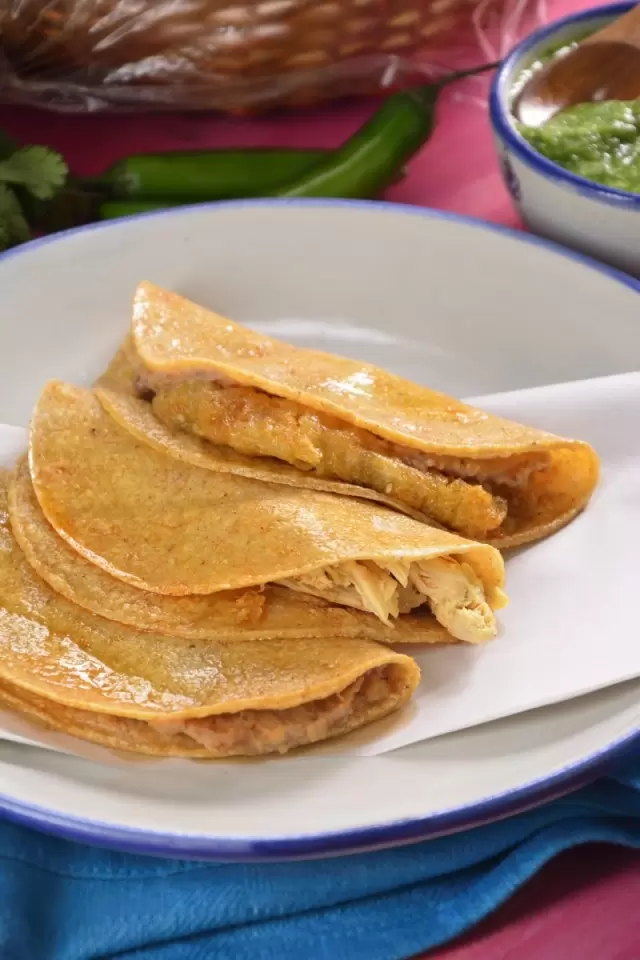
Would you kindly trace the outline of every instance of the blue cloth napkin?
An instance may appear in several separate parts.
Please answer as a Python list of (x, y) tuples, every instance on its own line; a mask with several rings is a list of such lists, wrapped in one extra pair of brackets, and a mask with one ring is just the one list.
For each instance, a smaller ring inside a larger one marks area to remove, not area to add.
[(6, 821), (0, 821), (0, 957), (4, 960), (283, 960), (399, 960), (454, 938), (497, 907), (556, 853), (583, 842), (600, 841), (640, 848), (640, 759), (572, 795), (510, 819), (467, 832), (395, 850), (317, 861), (283, 864), (235, 865), (155, 859), (106, 851), (42, 835)]

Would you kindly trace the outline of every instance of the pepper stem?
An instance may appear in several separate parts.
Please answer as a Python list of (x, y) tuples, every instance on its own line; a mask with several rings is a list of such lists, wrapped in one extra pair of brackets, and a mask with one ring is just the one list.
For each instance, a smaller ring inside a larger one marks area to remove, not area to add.
[(465, 78), (485, 73), (497, 69), (500, 65), (500, 61), (487, 64), (450, 74), (440, 80), (435, 82), (435, 85), (441, 87), (449, 85), (449, 84)]
[(500, 65), (499, 61), (452, 73), (442, 78), (415, 88), (410, 89), (406, 92), (415, 97), (419, 100), (424, 98), (431, 101), (434, 95), (438, 93), (443, 88), (459, 80), (494, 70)]

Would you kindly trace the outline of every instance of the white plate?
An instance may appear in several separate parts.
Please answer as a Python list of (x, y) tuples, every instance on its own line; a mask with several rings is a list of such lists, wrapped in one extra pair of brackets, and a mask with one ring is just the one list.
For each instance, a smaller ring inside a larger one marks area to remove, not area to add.
[[(87, 382), (100, 370), (126, 330), (132, 290), (142, 278), (173, 288), (232, 317), (293, 341), (365, 359), (461, 397), (640, 369), (640, 316), (637, 283), (544, 243), (477, 222), (397, 206), (330, 202), (261, 202), (183, 209), (77, 231), (29, 245), (0, 259), (0, 421), (24, 426), (43, 382), (52, 376)], [(218, 859), (277, 858), (328, 854), (400, 843), (466, 827), (520, 810), (576, 786), (640, 739), (640, 682), (633, 682), (574, 701), (426, 742), (375, 758), (304, 756), (252, 762), (176, 764), (134, 760), (124, 766), (105, 766), (16, 744), (0, 743), (0, 808), (10, 817), (73, 838), (145, 852)]]

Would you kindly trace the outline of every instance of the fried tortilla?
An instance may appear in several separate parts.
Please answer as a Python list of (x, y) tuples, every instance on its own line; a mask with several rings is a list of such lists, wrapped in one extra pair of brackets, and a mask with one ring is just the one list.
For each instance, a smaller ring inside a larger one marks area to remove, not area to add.
[(484, 642), (496, 634), (495, 610), (504, 604), (504, 564), (498, 551), (417, 522), (376, 504), (203, 469), (166, 456), (134, 437), (105, 412), (93, 392), (52, 381), (44, 390), (35, 410), (30, 429), (29, 465), (36, 497), (49, 524), (74, 550), (109, 574), (141, 590), (173, 597), (214, 593), (275, 583), (335, 604), (371, 612), (385, 622), (425, 607), (454, 638), (470, 642)]
[[(66, 706), (0, 679), (0, 705), (20, 713), (50, 729), (112, 749), (157, 756), (214, 759), (242, 756), (247, 757), (277, 753), (284, 754), (293, 749), (341, 736), (385, 717), (405, 706), (420, 679), (415, 660), (388, 651), (392, 662), (370, 667), (354, 681), (326, 696), (305, 700), (297, 706), (281, 709), (255, 707), (233, 711), (233, 702), (226, 703), (224, 712), (211, 712), (194, 718), (175, 716), (140, 719)], [(359, 647), (351, 653), (371, 656), (376, 645), (365, 641), (349, 641)], [(250, 682), (258, 691), (260, 678), (251, 675)], [(303, 657), (305, 641), (301, 641), (297, 651)]]
[[(295, 467), (270, 457), (255, 458), (240, 454), (229, 447), (213, 444), (191, 433), (171, 429), (155, 416), (149, 403), (137, 398), (132, 392), (120, 388), (117, 378), (111, 379), (103, 377), (96, 384), (95, 393), (105, 410), (125, 429), (138, 439), (167, 455), (202, 468), (225, 473), (231, 473), (256, 479), (372, 500), (409, 514), (423, 521), (428, 518), (406, 505), (371, 490), (343, 482), (323, 480), (313, 475), (302, 473)], [(102, 386), (109, 381), (113, 387)]]
[(139, 361), (138, 390), (152, 402), (155, 415), (172, 429), (186, 431), (259, 460), (268, 456), (292, 465), (304, 475), (331, 481), (341, 480), (384, 495), (458, 533), (508, 548), (548, 535), (568, 522), (586, 505), (598, 481), (599, 458), (588, 444), (566, 439), (490, 415), (450, 397), (412, 383), (376, 367), (345, 358), (293, 346), (255, 332), (146, 282), (140, 285), (134, 299), (132, 334)]
[(96, 384), (125, 395), (135, 396), (137, 392), (136, 386), (139, 366), (139, 362), (131, 334), (128, 334), (120, 346), (106, 369), (97, 380)]
[(252, 640), (240, 644), (208, 639), (185, 641), (133, 630), (89, 613), (57, 595), (34, 573), (12, 535), (4, 511), (0, 505), (0, 686), (0, 701), (58, 730), (114, 748), (167, 756), (219, 757), (279, 752), (334, 737), (381, 718), (404, 704), (415, 690), (420, 676), (416, 662), (372, 641), (356, 639)]
[[(450, 643), (452, 638), (430, 613), (403, 617), (394, 629), (370, 614), (338, 606), (276, 586), (250, 588), (213, 594), (176, 597), (147, 592), (115, 578), (83, 557), (58, 536), (43, 515), (34, 492), (26, 461), (21, 461), (10, 480), (8, 507), (12, 532), (31, 567), (57, 594), (100, 616), (142, 630), (190, 639), (223, 638), (226, 642), (276, 638), (341, 637), (362, 637), (391, 643)], [(6, 479), (0, 475), (0, 505)]]

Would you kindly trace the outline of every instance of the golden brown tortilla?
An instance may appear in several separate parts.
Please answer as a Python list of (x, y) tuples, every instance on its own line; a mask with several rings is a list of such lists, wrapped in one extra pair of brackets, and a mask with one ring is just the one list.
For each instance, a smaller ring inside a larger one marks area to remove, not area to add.
[[(346, 734), (383, 718), (403, 707), (413, 691), (416, 679), (404, 663), (395, 662), (368, 671), (339, 692), (298, 706), (281, 710), (252, 710), (210, 715), (192, 720), (175, 718), (140, 720), (66, 706), (0, 680), (0, 706), (11, 709), (48, 728), (110, 749), (163, 757), (211, 759), (281, 753)], [(408, 657), (402, 660), (415, 665)]]
[(133, 342), (132, 334), (128, 334), (120, 346), (106, 369), (97, 380), (96, 384), (125, 395), (136, 396), (136, 380), (138, 372), (139, 363)]
[[(171, 427), (187, 429), (256, 457), (270, 454), (327, 475), (334, 466), (344, 479), (377, 489), (459, 532), (506, 547), (537, 539), (563, 526), (586, 505), (598, 480), (598, 456), (587, 444), (566, 439), (496, 417), (365, 363), (288, 345), (245, 328), (149, 283), (140, 284), (134, 300), (132, 334), (142, 370), (151, 375), (155, 413)], [(348, 457), (356, 445), (361, 455)]]
[(344, 733), (386, 715), (407, 701), (419, 681), (419, 669), (412, 660), (368, 640), (330, 638), (299, 640), (251, 640), (242, 644), (200, 639), (192, 642), (133, 630), (93, 615), (54, 593), (30, 568), (5, 522), (0, 531), (0, 700), (56, 728), (105, 745), (162, 755), (225, 756), (280, 752)]
[(93, 743), (109, 749), (163, 757), (201, 758), (209, 756), (205, 750), (189, 737), (178, 734), (170, 738), (156, 731), (145, 721), (113, 716), (62, 705), (0, 679), (0, 706), (22, 715), (47, 729)]
[[(226, 642), (274, 638), (343, 637), (361, 637), (394, 643), (451, 643), (453, 638), (430, 614), (404, 617), (392, 628), (370, 614), (331, 605), (280, 587), (255, 588), (204, 595), (173, 597), (143, 591), (115, 578), (80, 555), (58, 536), (43, 515), (34, 492), (27, 464), (23, 459), (18, 465), (10, 483), (8, 507), (12, 532), (31, 567), (57, 593), (92, 613), (143, 630), (189, 639), (222, 638)], [(3, 489), (4, 478), (0, 472), (0, 531), (3, 525), (2, 503), (6, 493)]]
[(112, 388), (101, 387), (102, 379), (96, 386), (95, 393), (105, 410), (126, 430), (143, 443), (147, 443), (159, 452), (193, 465), (218, 472), (231, 473), (259, 480), (367, 499), (382, 503), (423, 521), (427, 519), (424, 515), (397, 501), (366, 488), (339, 481), (329, 481), (301, 471), (281, 461), (269, 457), (256, 458), (239, 454), (230, 447), (215, 445), (192, 434), (171, 430), (155, 417), (150, 404), (119, 388), (117, 384)]
[(362, 596), (385, 589), (422, 591), (419, 603), (429, 602), (437, 619), (457, 638), (477, 642), (496, 634), (492, 611), (503, 603), (504, 564), (497, 550), (427, 526), (374, 504), (205, 470), (167, 457), (137, 440), (108, 415), (91, 392), (52, 381), (44, 390), (34, 413), (30, 431), (30, 468), (35, 492), (45, 517), (63, 539), (93, 564), (137, 588), (171, 596), (205, 594), (275, 582), (324, 595), (323, 577), (339, 576), (330, 589), (341, 596), (354, 584), (365, 581)]

